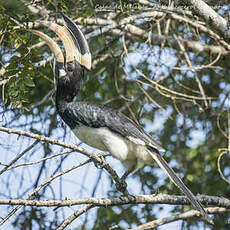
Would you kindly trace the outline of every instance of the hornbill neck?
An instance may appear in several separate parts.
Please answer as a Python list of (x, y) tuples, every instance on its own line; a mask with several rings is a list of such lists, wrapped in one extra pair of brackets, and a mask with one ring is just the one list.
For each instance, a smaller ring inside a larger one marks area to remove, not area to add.
[(84, 70), (80, 68), (78, 68), (73, 71), (73, 74), (68, 74), (64, 76), (59, 76), (57, 80), (56, 100), (56, 104), (57, 110), (59, 113), (63, 113), (68, 103), (72, 102), (74, 98), (79, 92), (82, 86), (83, 82)]

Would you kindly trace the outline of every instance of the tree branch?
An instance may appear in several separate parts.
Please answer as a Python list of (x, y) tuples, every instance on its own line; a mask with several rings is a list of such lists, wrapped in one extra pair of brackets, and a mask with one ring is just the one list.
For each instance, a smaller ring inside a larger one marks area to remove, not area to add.
[[(94, 162), (98, 165), (102, 165), (100, 166), (105, 169), (110, 175), (111, 177), (117, 185), (120, 185), (122, 182), (118, 175), (117, 175), (116, 171), (111, 168), (108, 163), (104, 160), (102, 155), (100, 156), (96, 155), (85, 150), (85, 149), (78, 146), (64, 143), (64, 142), (49, 138), (41, 135), (29, 133), (21, 130), (15, 130), (4, 127), (0, 127), (0, 131), (5, 132), (11, 134), (11, 133), (20, 135), (25, 136), (39, 140), (43, 142), (45, 142), (57, 145), (71, 149), (79, 152), (88, 157)], [(125, 190), (124, 193), (127, 194), (127, 190)]]
[[(184, 39), (182, 39), (182, 41), (185, 47), (194, 52), (210, 52), (214, 54), (217, 54), (222, 53), (220, 54), (226, 55), (230, 53), (230, 50), (226, 50), (225, 48), (221, 46), (209, 45), (202, 44), (199, 42), (195, 41), (191, 41)], [(160, 35), (152, 34), (151, 39), (152, 43), (156, 45), (157, 44), (161, 44), (161, 42), (165, 41), (169, 42), (172, 46), (174, 48), (178, 49), (179, 47), (177, 41), (173, 38), (169, 36)], [(140, 39), (147, 40), (148, 38), (148, 34), (146, 34), (146, 31), (136, 26), (129, 24), (127, 24), (125, 28), (127, 31), (136, 36), (142, 38)]]
[[(195, 210), (191, 210), (180, 214), (174, 215), (168, 217), (160, 218), (156, 220), (149, 222), (145, 224), (140, 225), (128, 230), (143, 230), (155, 228), (165, 224), (173, 222), (177, 220), (188, 219), (194, 217), (199, 217), (201, 216), (199, 211)], [(216, 213), (220, 214), (221, 213), (225, 213), (230, 211), (230, 209), (223, 208), (217, 207), (213, 207), (211, 208), (205, 208), (205, 211), (210, 214), (214, 214)]]
[[(27, 200), (31, 199), (34, 195), (38, 193), (41, 189), (50, 183), (55, 179), (75, 169), (82, 166), (83, 165), (88, 163), (92, 160), (88, 160), (84, 162), (72, 167), (65, 170), (54, 175), (44, 182), (37, 187), (27, 196)], [(11, 217), (23, 206), (21, 205), (19, 205), (11, 211), (5, 218), (1, 217), (0, 226), (2, 225)]]
[(78, 217), (89, 210), (90, 209), (96, 206), (89, 204), (89, 205), (85, 205), (84, 207), (79, 210), (78, 210), (71, 215), (64, 221), (63, 222), (57, 229), (58, 230), (62, 230), (68, 226), (70, 224)]
[(36, 140), (33, 144), (28, 147), (21, 153), (8, 164), (1, 170), (0, 171), (0, 175), (11, 168), (12, 165), (20, 159), (23, 155), (29, 151), (37, 144), (38, 144), (39, 140)]
[[(33, 199), (35, 200), (19, 199), (6, 199), (0, 200), (0, 205), (19, 205), (28, 206), (47, 207), (51, 207), (55, 206), (59, 207), (63, 207), (67, 206), (67, 207), (85, 204), (89, 204), (97, 206), (106, 206), (104, 207), (110, 206), (130, 204), (158, 204), (181, 205), (189, 205), (190, 203), (185, 196), (182, 195), (154, 194), (150, 195), (133, 195), (123, 196), (112, 198), (95, 198), (91, 197), (87, 198), (69, 199), (61, 200), (39, 200)], [(215, 196), (201, 195), (196, 195), (197, 200), (205, 205), (213, 205), (230, 209), (230, 200), (226, 198), (222, 197)], [(66, 170), (56, 175), (60, 176), (64, 174)], [(54, 175), (56, 176), (51, 178), (55, 178), (58, 176)], [(50, 178), (49, 181), (50, 184)]]
[(192, 11), (197, 14), (204, 18), (208, 25), (212, 26), (220, 33), (222, 37), (230, 38), (230, 29), (229, 25), (226, 20), (217, 13), (208, 5), (203, 1), (201, 0), (179, 0), (179, 2), (192, 6)]

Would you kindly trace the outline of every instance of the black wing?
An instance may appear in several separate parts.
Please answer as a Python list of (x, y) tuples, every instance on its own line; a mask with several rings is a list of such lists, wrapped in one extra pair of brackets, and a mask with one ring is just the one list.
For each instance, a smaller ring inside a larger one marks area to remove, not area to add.
[(75, 102), (69, 103), (64, 113), (64, 117), (63, 118), (68, 125), (73, 128), (77, 125), (82, 124), (86, 126), (97, 128), (102, 127), (107, 127), (112, 131), (124, 137), (129, 137), (138, 139), (142, 141), (147, 145), (154, 147), (160, 151), (165, 151), (151, 136), (146, 133), (144, 129), (120, 112), (104, 105), (94, 103), (86, 102)]

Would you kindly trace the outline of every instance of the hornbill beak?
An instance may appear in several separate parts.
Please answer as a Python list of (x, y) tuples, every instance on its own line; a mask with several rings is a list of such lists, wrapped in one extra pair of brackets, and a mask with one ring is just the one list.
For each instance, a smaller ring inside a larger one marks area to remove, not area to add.
[[(66, 15), (62, 14), (66, 26), (74, 42), (75, 46), (76, 48), (77, 46), (77, 51), (76, 55), (79, 55), (80, 59), (80, 64), (84, 66), (89, 70), (91, 69), (92, 60), (90, 50), (86, 39), (84, 35), (77, 25), (68, 17)], [(80, 55), (79, 53), (80, 51)]]
[(42, 38), (50, 48), (52, 52), (53, 52), (55, 57), (57, 61), (57, 62), (62, 63), (64, 63), (64, 57), (62, 52), (60, 48), (56, 42), (48, 36), (42, 32), (35, 30), (29, 30), (33, 33), (38, 36)]
[(58, 46), (56, 42), (48, 36), (43, 33), (36, 30), (32, 30), (32, 32), (42, 38), (49, 46), (51, 50), (54, 54), (57, 61), (61, 63), (66, 63), (66, 64), (70, 62), (76, 61), (82, 66), (89, 70), (91, 69), (91, 55), (88, 44), (85, 37), (81, 31), (78, 27), (71, 19), (66, 16), (62, 14), (63, 17), (66, 25), (62, 26), (58, 25), (58, 24), (46, 21), (41, 21), (41, 24), (47, 27), (56, 33), (63, 43), (65, 49), (65, 53), (66, 55), (64, 60), (64, 58), (60, 48)]

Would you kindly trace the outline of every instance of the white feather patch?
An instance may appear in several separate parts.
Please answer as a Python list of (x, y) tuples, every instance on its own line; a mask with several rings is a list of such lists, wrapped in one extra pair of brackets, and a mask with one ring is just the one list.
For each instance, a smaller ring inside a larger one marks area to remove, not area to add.
[(138, 145), (145, 145), (147, 144), (143, 141), (141, 139), (130, 136), (126, 137), (132, 142)]
[(66, 71), (63, 69), (59, 69), (59, 77), (66, 76)]
[(148, 145), (156, 149), (160, 152), (166, 152), (166, 150), (160, 146), (159, 145), (155, 145), (151, 143), (148, 144)]

